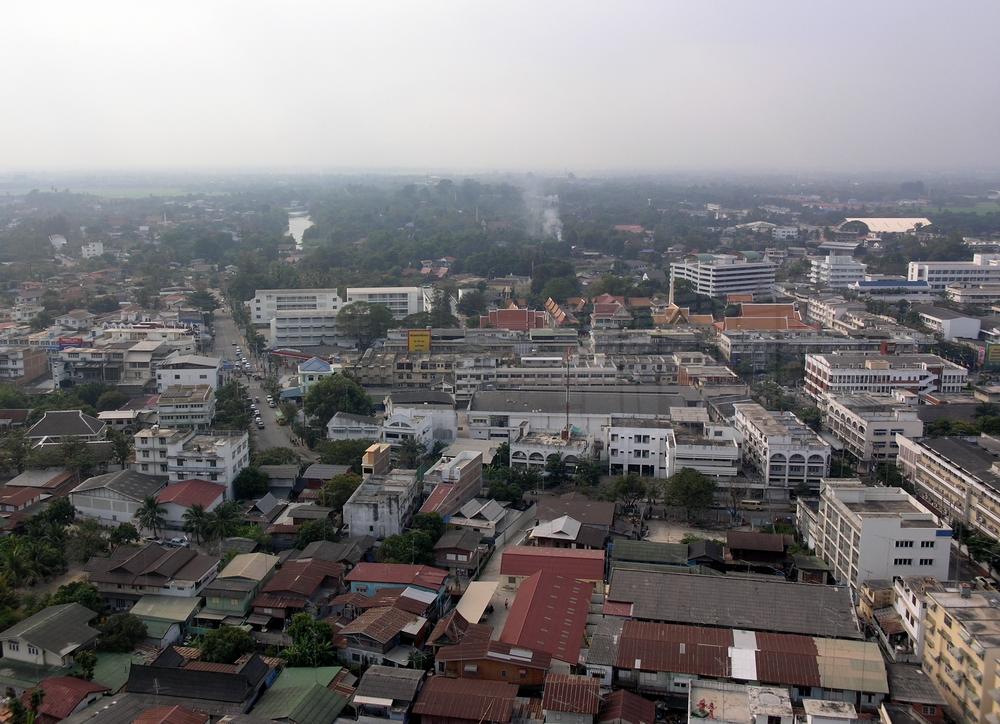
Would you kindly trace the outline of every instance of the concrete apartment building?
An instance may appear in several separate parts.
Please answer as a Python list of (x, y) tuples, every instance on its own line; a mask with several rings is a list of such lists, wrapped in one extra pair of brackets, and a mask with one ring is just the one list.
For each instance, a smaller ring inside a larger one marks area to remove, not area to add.
[(902, 390), (917, 393), (931, 393), (957, 394), (964, 389), (968, 375), (967, 369), (935, 355), (926, 354), (906, 355), (873, 355), (854, 353), (835, 354), (806, 354), (804, 391), (823, 406), (827, 394), (840, 395), (862, 393), (887, 394)]
[(48, 356), (45, 350), (22, 346), (11, 346), (7, 347), (0, 347), (0, 381), (15, 384), (25, 384), (33, 381), (43, 376), (48, 372), (49, 366)]
[(908, 263), (907, 280), (912, 281), (924, 281), (937, 292), (952, 284), (968, 284), (979, 285), (1000, 283), (1000, 254), (976, 253), (970, 261), (913, 261)]
[(394, 318), (398, 320), (410, 315), (429, 310), (425, 305), (425, 294), (422, 287), (347, 287), (347, 304), (362, 302), (386, 306), (392, 313)]
[(810, 260), (811, 267), (809, 281), (815, 285), (832, 289), (841, 288), (849, 288), (853, 283), (864, 280), (867, 265), (855, 259), (851, 256), (831, 254), (829, 256), (814, 258)]
[(982, 435), (977, 438), (948, 437), (911, 439), (899, 434), (897, 441), (899, 448), (897, 463), (904, 476), (914, 485), (917, 495), (944, 519), (961, 521), (991, 538), (1000, 539), (1000, 440), (991, 435)]
[(233, 499), (232, 481), (249, 463), (249, 438), (247, 432), (239, 431), (232, 432), (184, 430), (154, 426), (135, 434), (133, 470), (151, 475), (167, 476), (170, 481), (180, 481), (194, 478), (215, 482), (225, 486), (228, 500)]
[(274, 348), (288, 347), (301, 348), (343, 344), (347, 344), (352, 341), (344, 335), (338, 326), (336, 310), (304, 310), (292, 311), (279, 311), (268, 321), (268, 334), (269, 344)]
[(998, 688), (997, 665), (1000, 654), (1000, 596), (993, 592), (973, 592), (968, 587), (959, 590), (931, 591), (927, 594), (928, 600), (925, 622), (925, 636), (922, 666), (946, 701), (951, 715), (958, 721), (980, 724), (994, 724), (993, 708), (994, 704), (993, 692)]
[(391, 447), (384, 443), (375, 443), (368, 448), (362, 458), (363, 481), (350, 497), (343, 509), (344, 525), (352, 536), (369, 535), (380, 540), (404, 531), (416, 509), (416, 504), (420, 497), (421, 488), (414, 470), (390, 470)]
[(918, 661), (922, 660), (926, 630), (926, 613), (928, 602), (928, 594), (933, 591), (942, 592), (946, 590), (944, 584), (937, 579), (927, 576), (906, 576), (893, 579), (894, 602), (893, 606), (900, 618), (901, 623), (909, 639), (909, 649), (902, 653), (914, 656)]
[(159, 395), (156, 405), (157, 423), (166, 428), (184, 428), (205, 429), (211, 426), (215, 413), (215, 394), (211, 386), (204, 384), (200, 385), (176, 385), (169, 387)]
[(828, 395), (826, 399), (826, 425), (831, 434), (843, 444), (846, 451), (856, 458), (865, 468), (878, 463), (895, 461), (898, 453), (897, 434), (910, 438), (920, 438), (923, 434), (923, 424), (916, 409), (898, 402), (888, 395), (862, 395)]
[(891, 580), (896, 577), (922, 575), (945, 580), (948, 576), (951, 528), (939, 524), (932, 512), (899, 487), (870, 487), (856, 479), (827, 479), (822, 482), (816, 532), (816, 554), (828, 563), (838, 581), (850, 585), (855, 591), (864, 582), (872, 579)]
[(756, 293), (770, 292), (774, 283), (776, 266), (768, 261), (749, 261), (738, 256), (715, 254), (700, 254), (683, 262), (671, 264), (671, 283), (681, 280), (687, 280), (698, 294), (722, 298), (731, 293)]
[(691, 410), (695, 423), (682, 422), (680, 413), (675, 414), (675, 420), (649, 420), (613, 417), (606, 430), (605, 445), (608, 452), (608, 468), (611, 475), (634, 473), (647, 477), (666, 479), (684, 467), (694, 469), (706, 475), (722, 480), (735, 478), (739, 473), (740, 453), (734, 429), (728, 427), (708, 424), (707, 410)]
[(1000, 283), (979, 285), (956, 283), (948, 285), (945, 289), (945, 294), (950, 301), (962, 305), (991, 305), (1000, 300)]
[(270, 289), (256, 290), (253, 298), (245, 303), (250, 313), (251, 320), (255, 325), (268, 325), (272, 319), (280, 313), (294, 311), (331, 312), (335, 315), (342, 303), (337, 289)]
[(423, 480), (424, 491), (429, 494), (419, 512), (437, 512), (446, 520), (479, 494), (483, 486), (483, 453), (471, 450), (462, 450), (455, 456), (447, 459), (443, 457), (425, 472)]
[(826, 328), (831, 328), (834, 321), (841, 318), (849, 312), (863, 312), (867, 309), (862, 302), (848, 300), (840, 296), (826, 296), (807, 299), (805, 306), (805, 316), (807, 322), (821, 325)]
[(222, 376), (222, 358), (199, 355), (173, 353), (158, 364), (156, 371), (157, 392), (162, 393), (172, 386), (184, 386), (207, 385), (214, 391), (218, 389)]
[(787, 499), (789, 492), (802, 485), (818, 491), (822, 479), (829, 475), (831, 447), (791, 412), (769, 411), (757, 403), (735, 403), (734, 427), (742, 436), (742, 459), (757, 471), (766, 483), (765, 494), (767, 498)]

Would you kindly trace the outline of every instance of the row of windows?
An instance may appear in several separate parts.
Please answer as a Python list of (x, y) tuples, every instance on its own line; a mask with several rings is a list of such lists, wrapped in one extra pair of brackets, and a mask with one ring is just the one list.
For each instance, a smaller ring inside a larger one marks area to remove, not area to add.
[[(901, 566), (909, 566), (913, 565), (913, 558), (896, 558), (893, 562), (894, 565)], [(919, 565), (924, 566), (929, 566), (934, 564), (934, 559), (930, 558), (919, 559)]]

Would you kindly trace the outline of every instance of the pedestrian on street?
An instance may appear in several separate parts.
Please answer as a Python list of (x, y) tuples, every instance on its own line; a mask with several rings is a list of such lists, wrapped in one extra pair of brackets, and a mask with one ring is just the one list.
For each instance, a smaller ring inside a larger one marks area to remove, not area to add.
[(509, 599), (505, 599), (505, 609), (508, 609), (509, 607)]

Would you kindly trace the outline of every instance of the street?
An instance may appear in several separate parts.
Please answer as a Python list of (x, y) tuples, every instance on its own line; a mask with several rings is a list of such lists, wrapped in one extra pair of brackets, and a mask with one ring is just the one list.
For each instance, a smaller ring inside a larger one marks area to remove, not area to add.
[[(275, 414), (278, 408), (270, 408), (265, 401), (267, 393), (260, 382), (241, 372), (233, 372), (242, 387), (249, 386), (251, 398), (261, 400), (257, 403), (264, 426), (263, 430), (258, 428), (251, 422), (251, 433), (255, 439), (256, 448), (260, 450), (275, 447), (291, 448), (305, 461), (315, 461), (316, 455), (303, 446), (291, 444), (291, 425), (281, 426), (277, 424)], [(250, 355), (246, 342), (234, 322), (228, 308), (222, 307), (216, 310), (214, 319), (215, 347), (214, 354), (226, 360), (236, 361), (236, 346), (239, 345), (246, 355)], [(260, 360), (252, 357), (248, 357), (258, 374), (261, 370)]]

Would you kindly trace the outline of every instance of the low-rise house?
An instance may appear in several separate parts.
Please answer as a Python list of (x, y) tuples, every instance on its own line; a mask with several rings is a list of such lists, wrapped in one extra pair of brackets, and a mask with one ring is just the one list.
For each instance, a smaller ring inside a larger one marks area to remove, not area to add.
[(602, 584), (604, 580), (605, 564), (604, 550), (567, 549), (559, 548), (542, 548), (531, 546), (510, 546), (505, 549), (502, 555), (500, 570), (501, 584), (509, 588), (518, 588), (525, 579), (539, 572), (563, 576), (575, 580), (597, 584)]
[(727, 531), (727, 559), (734, 567), (746, 569), (746, 565), (769, 567), (784, 569), (788, 563), (788, 557), (787, 550), (789, 542), (784, 535), (771, 533), (736, 531)]
[(769, 724), (796, 724), (804, 720), (796, 718), (788, 690), (780, 687), (764, 687), (706, 679), (699, 679), (691, 682), (687, 698), (690, 719), (708, 719), (724, 724), (739, 724), (765, 722)]
[(47, 607), (0, 633), (4, 661), (51, 669), (59, 669), (72, 665), (76, 652), (91, 646), (100, 633), (89, 625), (98, 614), (77, 603), (70, 603)]
[[(604, 698), (598, 717), (598, 724), (655, 724), (656, 718), (656, 707), (654, 703), (625, 689), (618, 689), (613, 691)], [(779, 724), (793, 724), (793, 722), (783, 722)]]
[(568, 516), (562, 516), (553, 520), (545, 521), (532, 528), (528, 533), (528, 541), (530, 545), (555, 548), (574, 548), (603, 550), (608, 535), (598, 527), (584, 526), (578, 521)]
[(295, 464), (285, 464), (281, 465), (263, 465), (259, 466), (260, 471), (268, 476), (268, 491), (280, 500), (287, 500), (298, 487), (299, 479), (299, 466)]
[(167, 548), (151, 542), (141, 547), (122, 546), (113, 551), (109, 557), (92, 557), (84, 567), (91, 583), (95, 585), (108, 606), (115, 611), (129, 610), (142, 596), (153, 594), (185, 598), (199, 597), (205, 586), (213, 580), (218, 570), (219, 561), (217, 557), (202, 554), (188, 548)]
[(360, 724), (370, 724), (386, 720), (404, 722), (408, 721), (410, 711), (424, 680), (425, 672), (420, 669), (411, 669), (378, 665), (371, 665), (365, 671), (358, 685), (352, 702)]
[(147, 497), (156, 496), (164, 487), (166, 483), (165, 477), (157, 477), (129, 470), (123, 470), (89, 478), (74, 488), (69, 497), (75, 508), (79, 517), (98, 521), (104, 525), (116, 526), (123, 523), (130, 523), (139, 527), (135, 515)]
[(361, 562), (346, 576), (345, 581), (349, 584), (351, 592), (360, 593), (366, 596), (373, 596), (382, 589), (412, 587), (432, 594), (436, 597), (435, 614), (440, 615), (445, 609), (448, 596), (448, 572), (437, 568), (421, 565), (378, 563)]
[(205, 608), (196, 614), (195, 623), (201, 632), (227, 624), (241, 623), (249, 611), (252, 602), (263, 586), (275, 572), (279, 557), (263, 553), (236, 554), (226, 567), (221, 570), (214, 581), (204, 588)]
[(185, 522), (184, 514), (196, 505), (200, 505), (206, 512), (214, 510), (224, 501), (226, 488), (219, 484), (197, 479), (191, 479), (167, 485), (156, 494), (156, 499), (163, 509), (166, 527), (175, 530), (183, 530)]
[(550, 673), (545, 677), (542, 705), (545, 722), (559, 722), (567, 724), (593, 724), (601, 706), (602, 700), (599, 681), (593, 677), (558, 673)]
[(26, 436), (35, 446), (48, 445), (56, 445), (68, 440), (74, 440), (82, 442), (90, 442), (103, 440), (105, 436), (106, 426), (103, 422), (79, 410), (51, 411), (44, 412), (44, 416), (27, 431)]
[(337, 635), (343, 642), (341, 655), (343, 660), (351, 665), (362, 666), (369, 664), (386, 664), (404, 666), (409, 664), (411, 654), (419, 650), (427, 633), (427, 619), (395, 607), (381, 607), (367, 610), (339, 631)]
[(315, 463), (306, 468), (301, 477), (303, 485), (306, 489), (317, 489), (322, 488), (325, 483), (336, 477), (350, 472), (350, 467), (345, 465), (331, 465), (319, 463)]
[(537, 572), (525, 580), (520, 587), (511, 606), (499, 640), (518, 647), (524, 647), (547, 653), (567, 667), (576, 667), (580, 662), (580, 652), (584, 642), (584, 635), (594, 587), (592, 583), (579, 581), (556, 574)]
[(448, 521), (450, 526), (474, 531), (483, 539), (490, 541), (494, 540), (499, 532), (503, 531), (503, 523), (507, 514), (507, 509), (495, 500), (486, 500), (477, 498), (469, 501), (458, 510)]
[(264, 586), (261, 593), (252, 602), (254, 614), (267, 617), (281, 623), (288, 621), (295, 613), (307, 611), (323, 617), (328, 611), (329, 599), (341, 589), (344, 567), (337, 563), (310, 559), (287, 561)]
[(348, 689), (341, 688), (345, 677), (354, 677), (339, 666), (323, 667), (285, 667), (275, 681), (263, 694), (253, 709), (251, 717), (255, 720), (266, 720), (284, 722), (291, 724), (309, 724), (334, 721), (346, 706)]
[(154, 698), (159, 705), (182, 704), (197, 708), (199, 704), (210, 706), (216, 715), (246, 713), (266, 687), (273, 674), (273, 669), (257, 654), (243, 656), (234, 664), (211, 663), (186, 659), (173, 647), (167, 647), (150, 663), (131, 663), (125, 691), (131, 694), (142, 694)]
[(377, 440), (381, 437), (382, 426), (380, 421), (377, 417), (343, 412), (337, 412), (329, 421), (327, 425), (327, 440), (361, 440), (372, 441)]
[(545, 682), (545, 677), (551, 666), (552, 656), (547, 653), (518, 646), (486, 638), (472, 638), (455, 645), (442, 646), (434, 653), (437, 673), (457, 678), (509, 682), (525, 687), (539, 687)]
[[(72, 676), (57, 676), (44, 679), (36, 687), (44, 694), (35, 718), (36, 724), (55, 724), (86, 708), (102, 697), (109, 689), (103, 684)], [(21, 704), (30, 709), (32, 691), (23, 694)]]
[(437, 542), (434, 547), (435, 559), (435, 566), (447, 570), (456, 578), (467, 581), (476, 577), (480, 571), (481, 559), (479, 547), (480, 535), (476, 532), (470, 529), (446, 531)]
[(159, 595), (147, 595), (138, 600), (129, 612), (145, 624), (147, 632), (147, 640), (159, 649), (180, 641), (187, 632), (194, 617), (202, 605), (200, 597), (182, 597)]
[(443, 677), (430, 677), (423, 686), (411, 711), (427, 724), (508, 724), (512, 720), (518, 688), (515, 684), (489, 681), (473, 681)]

